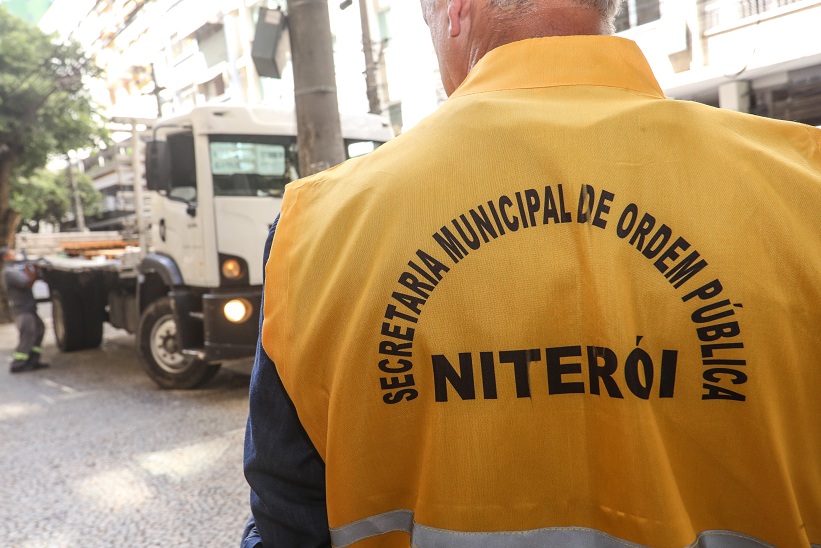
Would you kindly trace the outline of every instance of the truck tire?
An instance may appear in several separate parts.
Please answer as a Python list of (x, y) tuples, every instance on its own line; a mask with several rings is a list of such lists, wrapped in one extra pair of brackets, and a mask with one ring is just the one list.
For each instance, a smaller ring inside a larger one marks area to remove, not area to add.
[(103, 308), (92, 306), (95, 304), (87, 301), (84, 305), (84, 323), (83, 323), (85, 339), (85, 344), (84, 348), (96, 348), (100, 346), (103, 338), (103, 333), (105, 312)]
[(138, 347), (142, 358), (141, 362), (148, 375), (162, 389), (188, 389), (195, 388), (208, 382), (214, 377), (220, 368), (220, 364), (210, 364), (192, 357), (183, 355), (178, 344), (176, 323), (170, 298), (165, 297), (155, 301), (148, 306), (142, 315), (137, 332)]
[(53, 327), (57, 344), (61, 351), (67, 352), (98, 347), (102, 341), (103, 329), (103, 313), (81, 299), (79, 295), (72, 293), (64, 293), (57, 290), (51, 290)]

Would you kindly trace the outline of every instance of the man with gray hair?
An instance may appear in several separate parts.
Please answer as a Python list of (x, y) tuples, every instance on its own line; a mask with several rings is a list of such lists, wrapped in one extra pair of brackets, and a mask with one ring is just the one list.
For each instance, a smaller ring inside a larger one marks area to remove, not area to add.
[(253, 516), (244, 534), (244, 546), (592, 547), (683, 546), (750, 548), (763, 546), (816, 547), (821, 543), (821, 327), (821, 130), (665, 98), (639, 48), (629, 40), (605, 35), (619, 3), (611, 0), (421, 0), (449, 100), (420, 124), (375, 152), (289, 185), (267, 248), (263, 325), (251, 388), (245, 459)]

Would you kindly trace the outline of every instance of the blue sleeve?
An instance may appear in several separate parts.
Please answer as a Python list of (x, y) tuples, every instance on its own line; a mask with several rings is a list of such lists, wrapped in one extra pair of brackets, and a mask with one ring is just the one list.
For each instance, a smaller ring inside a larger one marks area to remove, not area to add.
[[(325, 465), (299, 421), (295, 408), (282, 384), (274, 364), (261, 346), (262, 317), (260, 313), (260, 330), (249, 394), (249, 410), (244, 449), (244, 466), (245, 476), (251, 488), (250, 499), (252, 515), (243, 532), (242, 548), (319, 547), (331, 547), (325, 496)], [(267, 262), (279, 217), (272, 226), (266, 243), (263, 265)]]

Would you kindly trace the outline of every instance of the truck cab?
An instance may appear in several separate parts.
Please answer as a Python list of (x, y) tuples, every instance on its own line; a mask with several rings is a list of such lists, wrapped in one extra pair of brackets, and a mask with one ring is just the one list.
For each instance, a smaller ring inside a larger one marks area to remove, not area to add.
[[(296, 113), (263, 107), (211, 106), (196, 108), (190, 113), (156, 122), (146, 149), (146, 182), (151, 195), (150, 248), (130, 269), (118, 264), (115, 274), (110, 270), (98, 281), (85, 280), (85, 287), (99, 286), (107, 294), (86, 300), (106, 303), (96, 316), (137, 334), (137, 343), (146, 372), (162, 388), (190, 388), (209, 381), (217, 371), (221, 360), (253, 356), (256, 347), (262, 290), (263, 247), (269, 231), (280, 210), (285, 185), (298, 178)], [(371, 150), (392, 137), (392, 130), (384, 118), (372, 115), (341, 117), (342, 132), (349, 158)], [(54, 317), (59, 346), (64, 349), (88, 347), (89, 344), (61, 344), (60, 328), (66, 340), (67, 318)], [(76, 300), (54, 307), (66, 314)], [(65, 300), (68, 288), (62, 283), (57, 295)], [(99, 338), (87, 337), (81, 340), (99, 344)], [(53, 282), (63, 276), (52, 273)]]

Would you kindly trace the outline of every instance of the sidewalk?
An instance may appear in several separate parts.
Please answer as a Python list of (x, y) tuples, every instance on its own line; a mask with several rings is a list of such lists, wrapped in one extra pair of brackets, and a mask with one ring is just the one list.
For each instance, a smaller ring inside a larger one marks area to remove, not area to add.
[(242, 450), (247, 408), (248, 376), (230, 370), (222, 371), (205, 389), (190, 391), (160, 391), (143, 371), (135, 351), (134, 336), (107, 326), (101, 348), (60, 354), (52, 335), (49, 305), (41, 303), (39, 313), (48, 327), (43, 352), (51, 368), (10, 375), (7, 366), (18, 337), (14, 324), (0, 325), (0, 357), (6, 370), (0, 372), (0, 454), (3, 478), (0, 482), (0, 546), (15, 548), (57, 548), (125, 546), (132, 548), (163, 546), (237, 546), (248, 513), (248, 488), (242, 474)]

